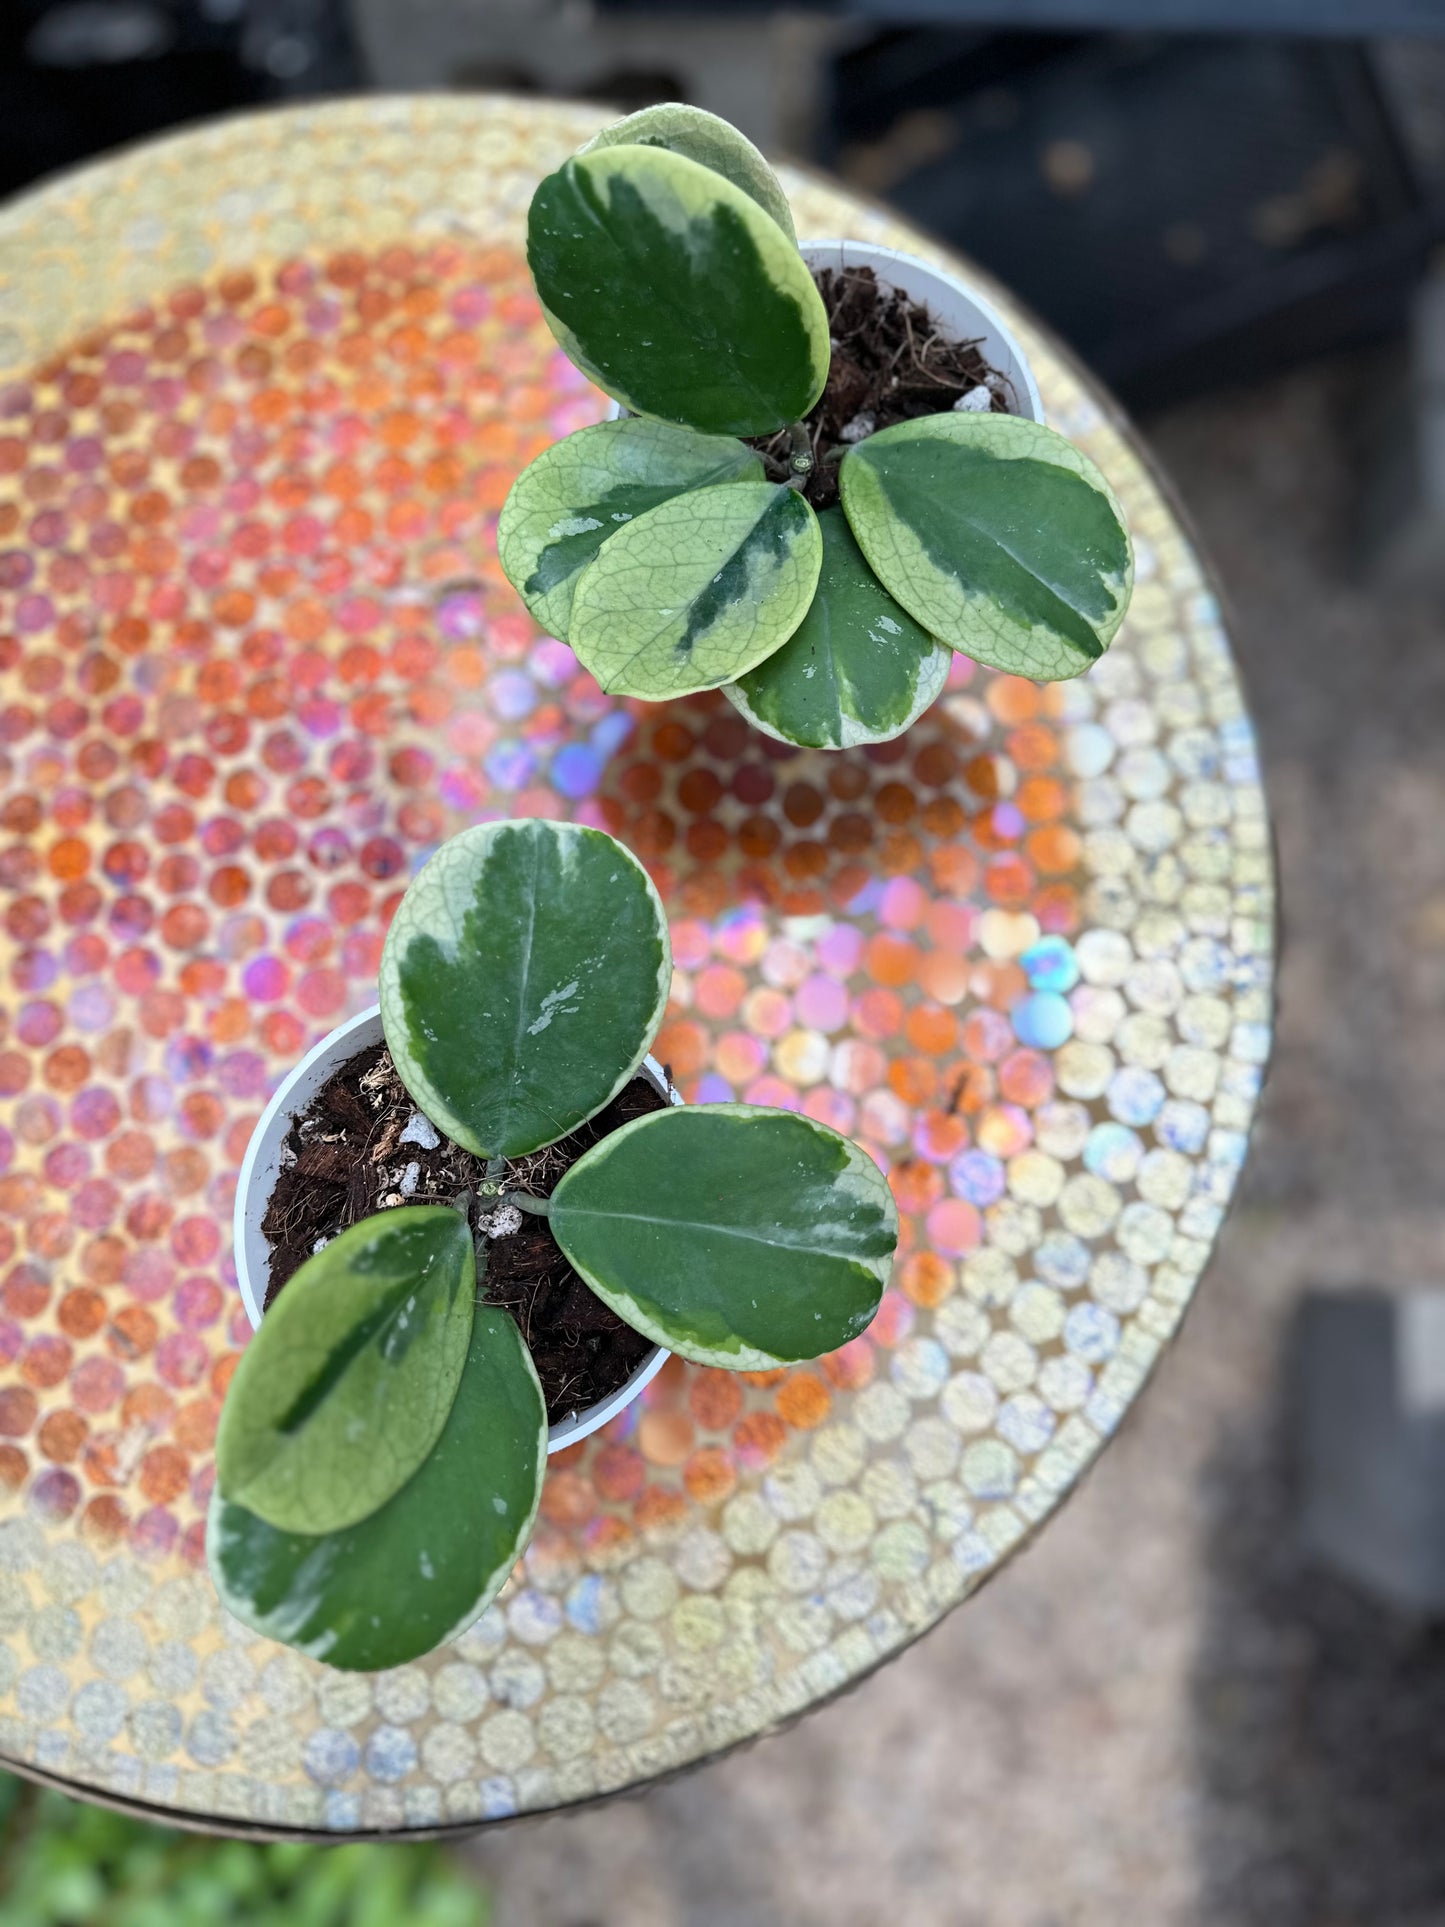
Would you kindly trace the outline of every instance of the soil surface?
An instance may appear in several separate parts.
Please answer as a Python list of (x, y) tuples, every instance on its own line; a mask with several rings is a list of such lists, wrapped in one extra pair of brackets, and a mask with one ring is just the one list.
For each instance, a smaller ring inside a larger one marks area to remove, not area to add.
[[(477, 1245), (482, 1295), (513, 1313), (534, 1359), (551, 1424), (596, 1403), (620, 1387), (652, 1349), (652, 1342), (619, 1319), (579, 1278), (558, 1248), (545, 1219), (509, 1208), (498, 1212), (495, 1196), (482, 1192), (487, 1163), (436, 1131), (406, 1092), (384, 1044), (359, 1052), (324, 1086), (292, 1126), (262, 1228), (272, 1250), (266, 1307), (307, 1259), (344, 1228), (379, 1210), (421, 1203), (465, 1204)], [(510, 1189), (545, 1197), (587, 1149), (631, 1120), (665, 1107), (665, 1101), (648, 1079), (638, 1075), (602, 1112), (554, 1145), (507, 1164), (503, 1180)]]
[[(814, 276), (829, 318), (831, 353), (829, 376), (822, 396), (804, 422), (814, 466), (802, 491), (816, 510), (832, 506), (839, 501), (838, 464), (849, 448), (872, 433), (900, 422), (950, 410), (961, 398), (982, 387), (988, 391), (987, 412), (1016, 412), (1017, 401), (1010, 383), (984, 360), (976, 340), (958, 341), (943, 333), (925, 306), (878, 282), (871, 268), (821, 270)], [(771, 480), (782, 483), (793, 477), (794, 433), (786, 428), (750, 442), (763, 456)]]

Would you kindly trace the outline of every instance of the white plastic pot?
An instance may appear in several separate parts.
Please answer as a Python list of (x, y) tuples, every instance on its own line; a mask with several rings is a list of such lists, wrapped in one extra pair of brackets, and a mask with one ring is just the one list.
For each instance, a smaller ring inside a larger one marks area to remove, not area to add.
[[(384, 1041), (379, 1006), (373, 1006), (333, 1030), (298, 1063), (274, 1093), (249, 1143), (239, 1177), (234, 1216), (234, 1254), (239, 1288), (252, 1328), (260, 1328), (269, 1278), (270, 1248), (261, 1228), (280, 1167), (282, 1150), (294, 1118), (306, 1110), (317, 1093), (351, 1057)], [(598, 1403), (550, 1427), (548, 1437), (549, 1455), (577, 1442), (607, 1423), (636, 1399), (671, 1354), (656, 1346), (620, 1388)], [(660, 1064), (649, 1055), (640, 1070), (671, 1103), (682, 1104), (682, 1096), (670, 1086)]]
[[(871, 267), (879, 281), (924, 305), (955, 340), (977, 340), (985, 363), (1009, 380), (1016, 405), (1010, 412), (1042, 424), (1045, 418), (1039, 388), (1023, 349), (993, 304), (960, 277), (903, 252), (872, 243), (853, 240), (827, 239), (798, 243), (802, 257), (811, 270)], [(614, 401), (607, 418), (616, 419), (626, 412)]]
[(799, 242), (804, 261), (815, 274), (822, 269), (871, 268), (880, 282), (922, 304), (955, 340), (977, 340), (983, 360), (1011, 384), (1016, 405), (1009, 411), (1042, 424), (1045, 416), (1038, 386), (1022, 348), (995, 307), (963, 279), (911, 255), (876, 244), (854, 240), (828, 239)]

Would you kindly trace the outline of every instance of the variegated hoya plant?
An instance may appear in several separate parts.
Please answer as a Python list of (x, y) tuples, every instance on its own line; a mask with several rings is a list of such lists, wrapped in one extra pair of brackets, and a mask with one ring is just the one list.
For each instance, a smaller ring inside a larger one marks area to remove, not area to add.
[(748, 439), (800, 423), (822, 396), (831, 360), (827, 313), (797, 244), (787, 200), (764, 158), (729, 124), (690, 106), (649, 107), (607, 128), (538, 187), (529, 214), (528, 263), (550, 327), (575, 365), (628, 412), (549, 447), (517, 478), (498, 523), (501, 566), (541, 625), (569, 644), (608, 692), (654, 701), (718, 687), (755, 726), (786, 742), (829, 749), (885, 740), (904, 731), (942, 691), (954, 649), (1006, 672), (1049, 681), (1078, 675), (1104, 652), (1123, 619), (1132, 587), (1132, 551), (1119, 506), (1098, 468), (1055, 431), (1013, 415), (950, 412), (895, 424), (853, 445), (840, 463), (841, 506), (817, 514), (796, 485), (772, 485)]
[[(384, 944), (379, 990), (385, 1038), (404, 1086), (435, 1127), (486, 1161), (486, 1190), (547, 1219), (558, 1246), (583, 1281), (631, 1327), (692, 1362), (735, 1369), (766, 1369), (830, 1352), (863, 1331), (876, 1313), (897, 1241), (897, 1212), (879, 1166), (847, 1138), (801, 1115), (740, 1104), (670, 1107), (629, 1122), (579, 1157), (545, 1200), (511, 1189), (509, 1162), (562, 1138), (605, 1107), (637, 1073), (662, 1016), (672, 973), (664, 908), (643, 867), (611, 836), (581, 826), (518, 820), (471, 828), (441, 848), (409, 887)], [(529, 1539), (540, 1496), (549, 1429), (540, 1384), (516, 1323), (483, 1296), (487, 1243), (474, 1239), (465, 1201), (387, 1208), (339, 1233), (287, 1281), (240, 1361), (222, 1410), (208, 1530), (209, 1565), (222, 1602), (242, 1622), (337, 1668), (369, 1671), (405, 1663), (464, 1629), (490, 1603)]]

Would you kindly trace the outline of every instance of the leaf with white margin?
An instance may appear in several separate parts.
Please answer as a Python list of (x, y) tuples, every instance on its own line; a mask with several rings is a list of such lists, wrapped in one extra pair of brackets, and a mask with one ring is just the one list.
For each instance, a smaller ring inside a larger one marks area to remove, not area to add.
[(781, 647), (804, 618), (817, 586), (823, 545), (815, 514), (796, 489), (768, 484), (734, 483), (688, 492), (628, 524), (609, 540), (577, 583), (569, 643), (606, 692), (659, 701), (731, 682)]
[(659, 146), (681, 154), (724, 176), (745, 192), (775, 220), (789, 239), (797, 240), (790, 206), (778, 179), (760, 151), (729, 122), (700, 108), (672, 101), (646, 107), (603, 128), (579, 151), (584, 154), (615, 145)]
[(782, 741), (813, 748), (845, 748), (888, 740), (905, 731), (942, 692), (954, 652), (923, 630), (883, 588), (855, 543), (841, 508), (834, 507), (817, 516), (823, 540), (823, 560), (818, 589), (803, 622), (783, 647), (722, 692), (755, 727)]
[(1079, 675), (1101, 656), (1123, 620), (1132, 590), (1133, 558), (1121, 508), (1098, 468), (1058, 433), (1017, 416), (952, 413), (896, 424), (853, 447), (843, 461), (840, 479), (843, 507), (858, 543), (885, 587), (930, 633), (976, 660), (1005, 672), (1049, 682)]
[(620, 528), (680, 493), (701, 487), (765, 478), (761, 458), (733, 438), (704, 436), (672, 424), (632, 416), (587, 427), (544, 450), (517, 478), (503, 507), (496, 532), (501, 565), (538, 623), (554, 636), (566, 640), (577, 579), (606, 541)]
[(539, 1504), (546, 1463), (547, 1423), (540, 1383), (515, 1322), (500, 1306), (478, 1304), (463, 1373), (444, 1430), (416, 1472), (380, 1509), (346, 1529), (314, 1536), (283, 1532), (214, 1492), (206, 1530), (208, 1563), (222, 1605), (241, 1623), (335, 1668), (375, 1671), (405, 1664), (464, 1631), (494, 1599), (528, 1542)]
[(744, 437), (765, 434), (806, 415), (823, 390), (829, 366), (829, 329), (821, 297), (796, 246), (748, 194), (706, 166), (664, 148), (621, 145), (574, 157), (542, 181), (530, 204), (528, 262), (549, 326), (570, 358), (600, 387), (629, 410), (714, 433)]
[(665, 910), (644, 868), (622, 845), (604, 832), (572, 824), (527, 820), (478, 825), (443, 844), (408, 888), (385, 940), (379, 975), (383, 1031), (403, 1084), (434, 1125), (481, 1157), (517, 1157), (564, 1136), (605, 1106), (636, 1072), (662, 1018), (671, 982), (671, 955)]
[(548, 1202), (549, 1224), (566, 1257), (595, 1293), (632, 1327), (694, 1363), (760, 1370), (819, 1356), (857, 1337), (874, 1317), (889, 1275), (898, 1233), (897, 1211), (887, 1182), (874, 1160), (849, 1139), (802, 1115), (763, 1107), (723, 1104), (670, 1109), (637, 1120), (601, 1140), (562, 1177)]
[(350, 1227), (305, 1262), (278, 1294), (244, 1353), (228, 1389), (216, 1438), (217, 1487), (222, 1494), (282, 1530), (311, 1534), (339, 1530), (371, 1515), (405, 1484), (433, 1447), (447, 1420), (465, 1362), (472, 1325), (475, 1267), (472, 1235), (463, 1216), (446, 1206), (416, 1206), (384, 1211)]

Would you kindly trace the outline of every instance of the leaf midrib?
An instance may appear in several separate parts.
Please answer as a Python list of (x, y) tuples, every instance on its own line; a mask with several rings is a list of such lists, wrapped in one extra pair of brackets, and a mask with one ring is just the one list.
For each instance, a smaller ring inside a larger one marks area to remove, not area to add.
[[(693, 593), (689, 595), (683, 606), (662, 622), (613, 672), (613, 679), (624, 674), (681, 620), (685, 629), (687, 616), (711, 585), (717, 573), (728, 566), (753, 537), (765, 518), (778, 503), (774, 497), (762, 507), (749, 526), (732, 547), (718, 569)], [(729, 607), (738, 608), (742, 603), (736, 602)]]
[(275, 1422), (274, 1429), (281, 1437), (292, 1438), (336, 1391), (343, 1382), (348, 1369), (370, 1344), (383, 1342), (394, 1322), (406, 1306), (407, 1295), (419, 1296), (419, 1287), (413, 1278), (402, 1286), (397, 1297), (352, 1326), (340, 1343), (329, 1352), (320, 1370), (298, 1394), (290, 1406)]
[(629, 1222), (689, 1233), (711, 1233), (773, 1248), (799, 1251), (852, 1263), (866, 1264), (869, 1260), (855, 1249), (842, 1250), (815, 1243), (805, 1243), (797, 1239), (766, 1236), (743, 1228), (694, 1219), (665, 1218), (643, 1213), (602, 1210), (592, 1207), (570, 1205), (563, 1201), (554, 1204), (553, 1219), (586, 1218), (604, 1222)]
[[(517, 1024), (511, 1047), (511, 1062), (509, 1082), (509, 1096), (519, 1090), (521, 1082), (522, 1042), (528, 1015), (527, 999), (536, 925), (538, 876), (540, 848), (537, 837), (529, 833), (527, 837), (531, 859), (530, 887), (527, 894), (527, 919), (521, 954), (521, 969), (517, 1001)], [(510, 1104), (504, 1123), (510, 1124)], [(504, 1129), (498, 1137), (507, 1135)]]

